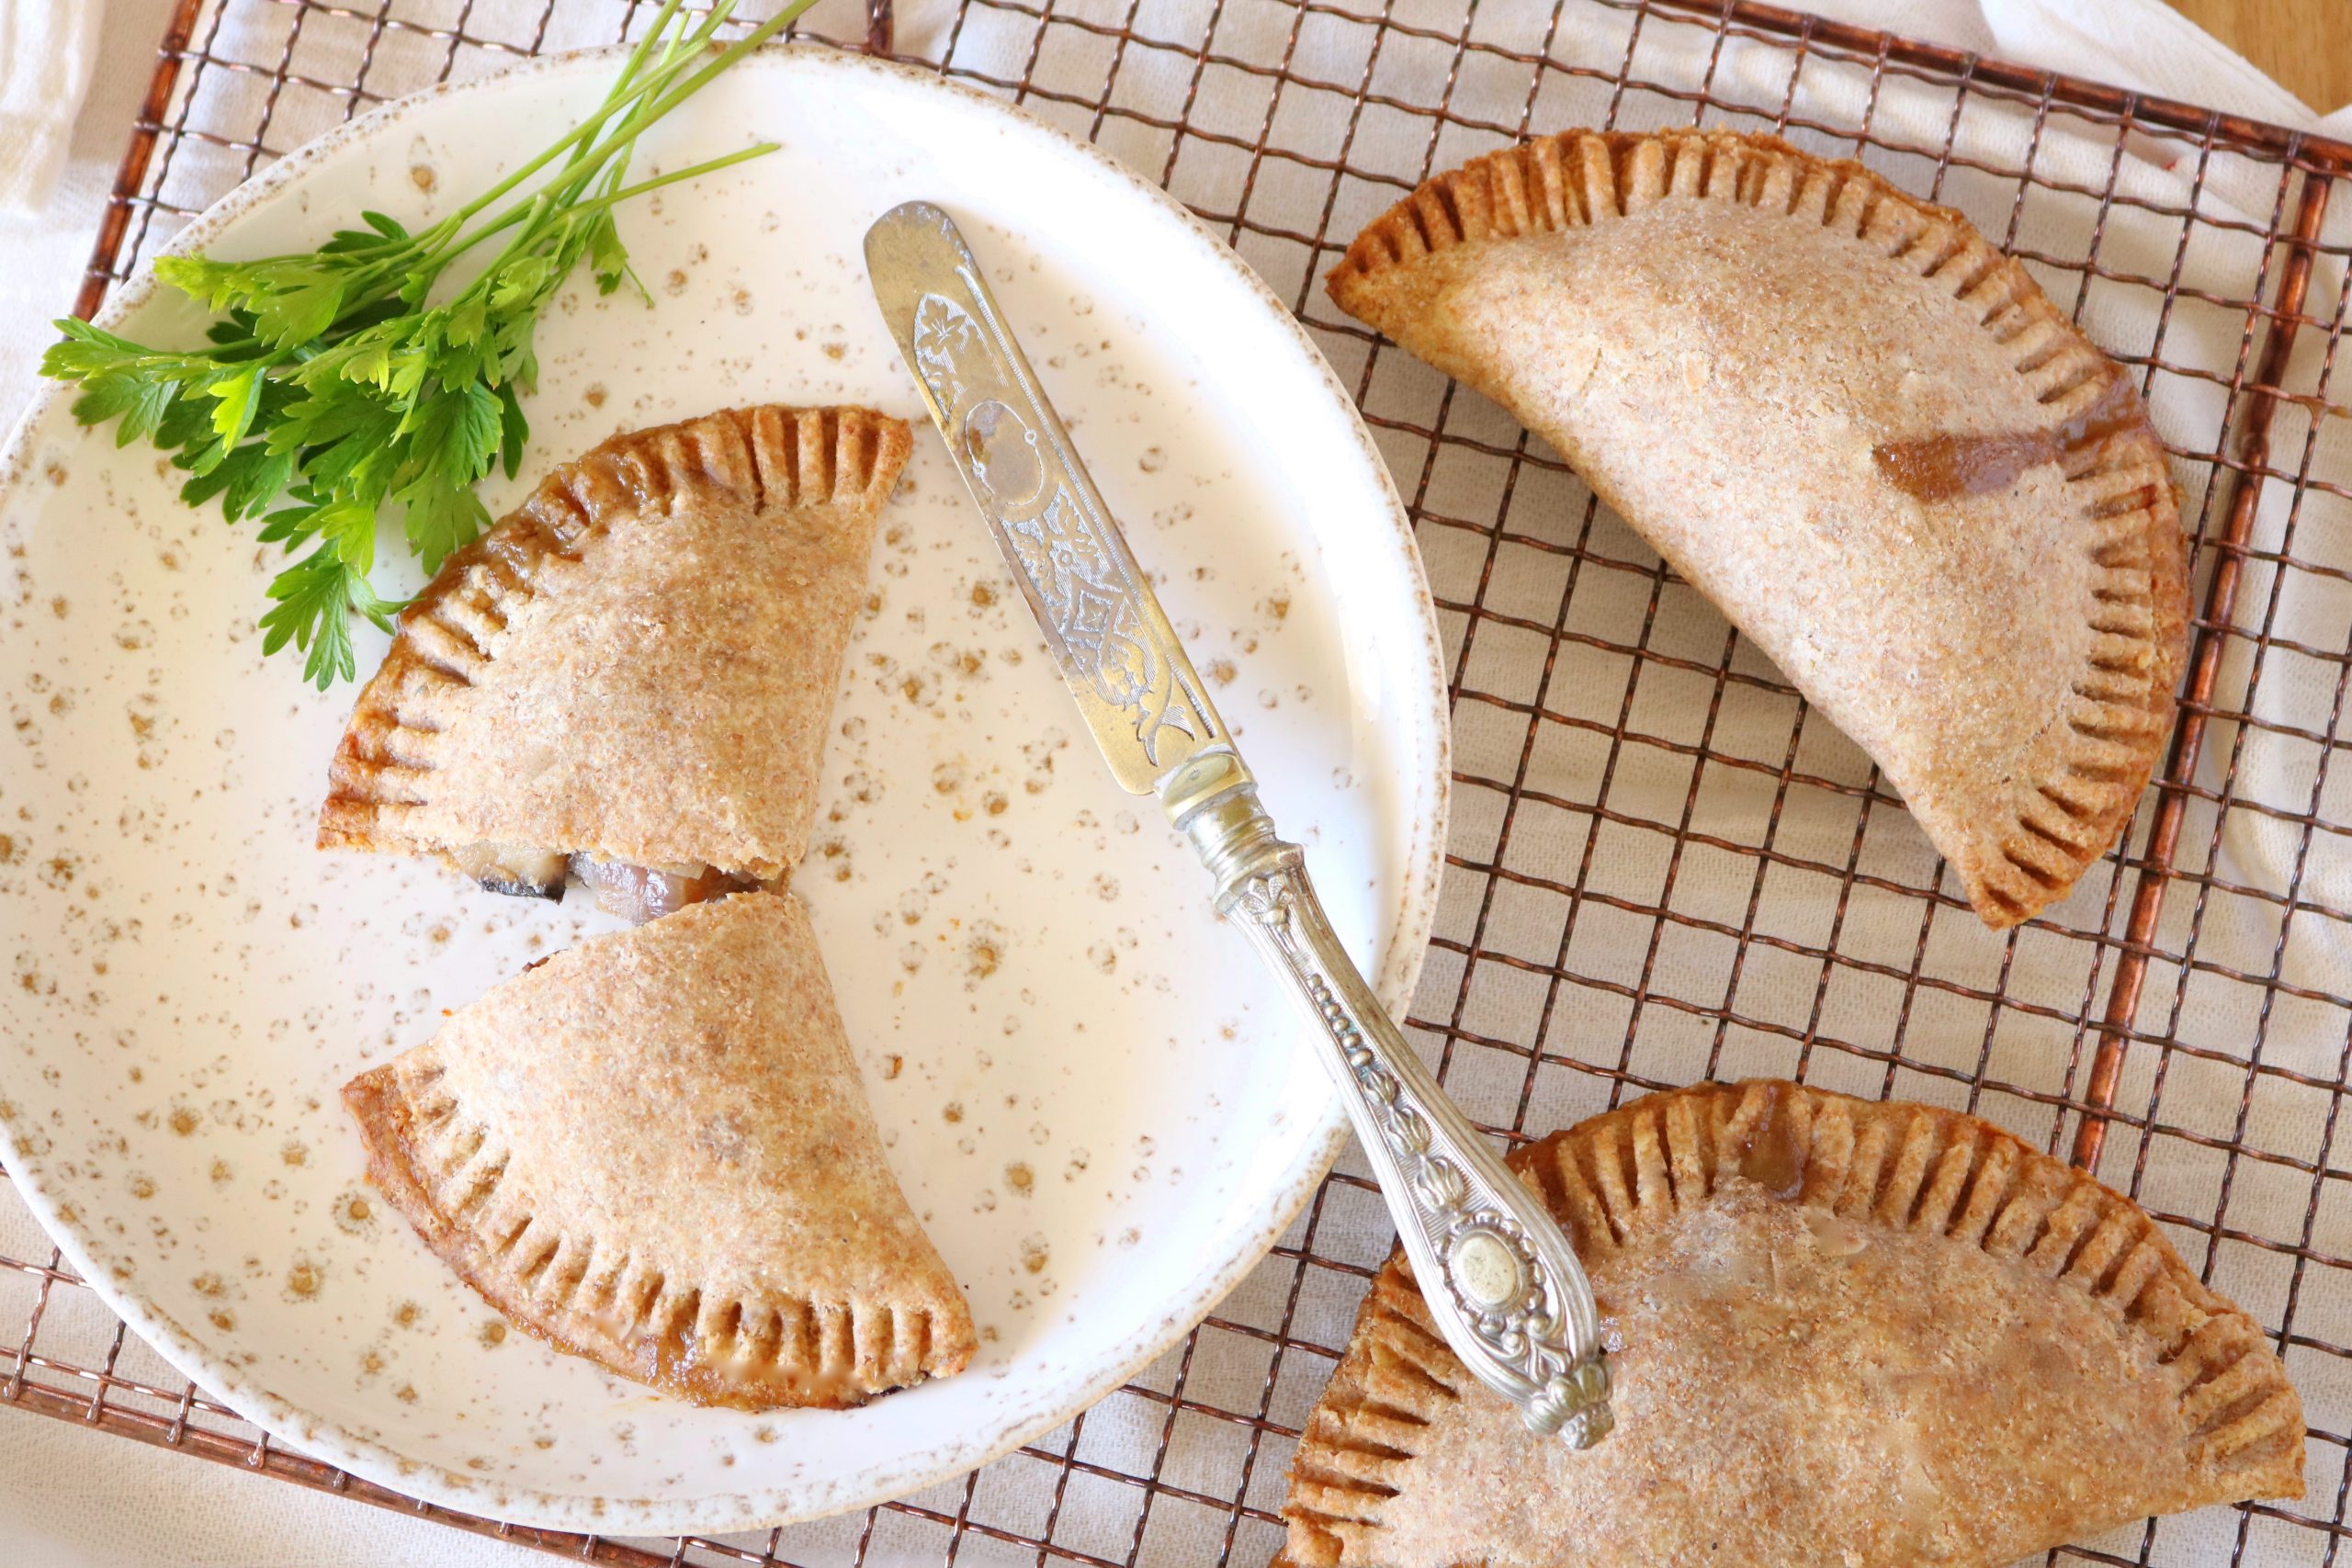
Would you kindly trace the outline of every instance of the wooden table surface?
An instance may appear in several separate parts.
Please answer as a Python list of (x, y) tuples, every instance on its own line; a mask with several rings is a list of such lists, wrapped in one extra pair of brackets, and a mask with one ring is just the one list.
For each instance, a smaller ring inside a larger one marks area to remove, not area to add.
[(2318, 113), (2325, 114), (2352, 102), (2352, 0), (2170, 0), (2176, 8), (2276, 80)]

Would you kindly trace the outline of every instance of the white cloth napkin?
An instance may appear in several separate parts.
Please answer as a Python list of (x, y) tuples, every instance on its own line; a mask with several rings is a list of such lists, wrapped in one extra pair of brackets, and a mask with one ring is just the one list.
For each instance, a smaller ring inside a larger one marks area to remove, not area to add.
[(32, 214), (45, 207), (62, 170), (74, 127), (98, 51), (106, 8), (104, 0), (0, 0), (0, 214)]
[(1998, 53), (2023, 62), (2072, 70), (2067, 62), (2102, 61), (2101, 80), (2282, 125), (2309, 129), (2341, 138), (2352, 125), (2352, 106), (2324, 106), (2337, 112), (2322, 116), (2240, 56), (2159, 0), (1984, 0), (1984, 11)]

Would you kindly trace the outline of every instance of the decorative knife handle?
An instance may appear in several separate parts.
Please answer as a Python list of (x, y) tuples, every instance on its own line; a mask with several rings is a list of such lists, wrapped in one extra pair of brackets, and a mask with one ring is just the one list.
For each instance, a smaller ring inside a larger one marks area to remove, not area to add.
[(1333, 933), (1295, 846), (1279, 840), (1221, 718), (948, 213), (927, 202), (896, 207), (869, 230), (865, 247), (877, 304), (1094, 739), (1124, 788), (1158, 795), (1170, 821), (1192, 839), (1216, 879), (1217, 909), (1248, 933), (1316, 1020), (1329, 1066), (1392, 1211), (1421, 1290), (1447, 1344), (1480, 1381), (1517, 1404), (1537, 1432), (1564, 1431), (1580, 1449), (1600, 1440), (1611, 1425), (1594, 1298), (1572, 1249), (1539, 1200), (1510, 1173), (1409, 1049)]
[(1238, 756), (1225, 752), (1197, 755), (1163, 781), (1159, 795), (1171, 822), (1191, 839), (1216, 882), (1216, 908), (1243, 931), (1314, 1017), (1329, 1050), (1325, 1057), (1373, 1167), (1432, 1316), (1452, 1350), (1484, 1384), (1519, 1405), (1527, 1426), (1540, 1433), (1560, 1432), (1580, 1450), (1599, 1442), (1613, 1426), (1596, 1307), (1589, 1281), (1566, 1239), (1535, 1194), (1513, 1176), (1421, 1064), (1343, 949), (1315, 892), (1299, 847), (1280, 840)]

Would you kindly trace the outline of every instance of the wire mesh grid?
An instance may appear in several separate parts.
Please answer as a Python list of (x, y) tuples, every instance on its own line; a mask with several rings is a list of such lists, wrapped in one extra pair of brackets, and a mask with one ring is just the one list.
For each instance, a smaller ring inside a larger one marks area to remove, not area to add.
[[(2344, 182), (2352, 148), (1746, 3), (1696, 9), (1662, 0), (1050, 0), (856, 6), (826, 0), (808, 30), (999, 91), (1159, 175), (1288, 299), (1352, 387), (1410, 505), (1441, 615), (1456, 727), (1455, 807), (1437, 935), (1408, 1024), (1457, 1097), (1497, 1137), (1520, 1142), (1643, 1089), (1706, 1077), (1779, 1072), (1846, 1091), (1963, 1105), (2070, 1156), (2145, 1203), (2203, 1276), (2252, 1310), (2285, 1354), (2312, 1422), (2307, 1499), (2118, 1532), (2053, 1561), (2335, 1562), (2343, 1543), (2352, 1412), (2352, 1163), (2335, 1134), (2352, 1061), (2352, 788), (2332, 765), (2352, 662), (2352, 484), (2320, 458), (2352, 417), (2334, 376), (2346, 326)], [(1536, 130), (1692, 121), (1784, 132), (1968, 211), (2136, 374), (2158, 412), (2194, 536), (2198, 617), (2182, 725), (2133, 829), (2064, 904), (2007, 934), (1984, 931), (1875, 771), (1525, 432), (1337, 314), (1313, 285), (1364, 220), (1436, 169)], [(28, 1410), (603, 1563), (1264, 1562), (1279, 1545), (1283, 1470), (1385, 1242), (1376, 1193), (1350, 1155), (1254, 1275), (1178, 1348), (1091, 1411), (975, 1474), (860, 1515), (759, 1536), (629, 1541), (514, 1529), (413, 1502), (282, 1448), (172, 1372), (43, 1248), (0, 1239), (0, 1309), (20, 1323), (0, 1400)], [(641, 24), (635, 0), (186, 0), (172, 19), (87, 277), (84, 312), (196, 210), (280, 152), (380, 100)]]

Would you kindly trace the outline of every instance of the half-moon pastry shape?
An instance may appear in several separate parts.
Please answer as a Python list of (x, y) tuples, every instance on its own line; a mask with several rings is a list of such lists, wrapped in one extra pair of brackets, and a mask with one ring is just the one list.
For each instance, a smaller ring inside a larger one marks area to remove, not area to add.
[(2198, 1280), (2143, 1213), (2120, 1196), (1977, 1118), (1920, 1105), (1867, 1102), (1781, 1082), (1659, 1092), (1519, 1150), (1510, 1163), (1559, 1219), (1589, 1270), (1612, 1349), (1615, 1432), (1588, 1453), (1527, 1432), (1512, 1406), (1475, 1382), (1439, 1338), (1400, 1253), (1378, 1275), (1341, 1362), (1309, 1421), (1291, 1470), (1286, 1557), (1299, 1568), (1655, 1568), (1666, 1564), (1994, 1568), (2132, 1519), (2225, 1501), (2301, 1496), (2304, 1434), (2301, 1404), (2259, 1326)]
[(761, 406), (618, 435), (550, 473), (523, 504), (448, 561), (407, 611), (384, 663), (363, 691), (334, 757), (319, 844), (437, 856), (496, 890), (560, 897), (568, 860), (618, 910), (642, 918), (741, 886), (780, 878), (803, 853), (816, 807), (816, 777), (853, 614), (864, 599), (875, 521), (912, 447), (903, 422), (862, 409)]
[(1327, 280), (1333, 300), (1441, 370), (1498, 401), (1545, 441), (1881, 766), (1988, 925), (2009, 926), (2062, 897), (2126, 826), (2169, 732), (2188, 626), (2183, 539), (2163, 450), (2127, 378), (2052, 306), (2029, 275), (1953, 212), (1918, 201), (1856, 163), (1818, 160), (1770, 137), (1709, 131), (1633, 134), (1568, 131), (1478, 159), (1427, 183), (1362, 232)]
[(561, 952), (455, 1014), (432, 1042), (354, 1078), (343, 1091), (368, 1144), (369, 1178), (447, 1265), (517, 1326), (626, 1376), (699, 1403), (745, 1408), (853, 1406), (879, 1393), (963, 1370), (977, 1343), (967, 1304), (889, 1173), (805, 911), (788, 894), (729, 897)]

